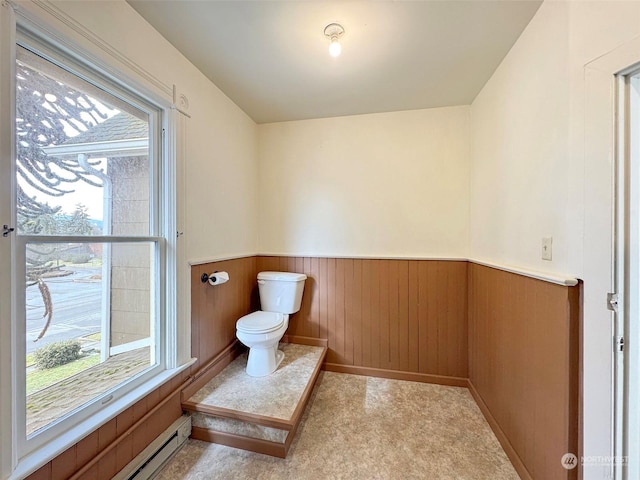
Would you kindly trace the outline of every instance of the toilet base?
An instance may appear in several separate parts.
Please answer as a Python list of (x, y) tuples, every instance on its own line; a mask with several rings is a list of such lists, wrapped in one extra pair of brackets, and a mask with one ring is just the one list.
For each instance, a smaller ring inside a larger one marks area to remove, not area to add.
[(276, 370), (284, 358), (285, 356), (284, 352), (276, 348)]
[(278, 344), (270, 348), (252, 347), (250, 348), (246, 368), (246, 372), (249, 376), (256, 377), (261, 377), (269, 375), (277, 370), (278, 367), (284, 358), (285, 354), (277, 348)]

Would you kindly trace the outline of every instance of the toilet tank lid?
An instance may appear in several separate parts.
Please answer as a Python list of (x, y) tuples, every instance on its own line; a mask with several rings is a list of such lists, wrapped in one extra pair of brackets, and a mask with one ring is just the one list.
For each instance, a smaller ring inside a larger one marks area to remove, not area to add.
[(258, 273), (257, 280), (264, 280), (287, 281), (293, 281), (291, 282), (302, 281), (308, 277), (304, 274), (299, 273), (283, 272), (266, 271)]

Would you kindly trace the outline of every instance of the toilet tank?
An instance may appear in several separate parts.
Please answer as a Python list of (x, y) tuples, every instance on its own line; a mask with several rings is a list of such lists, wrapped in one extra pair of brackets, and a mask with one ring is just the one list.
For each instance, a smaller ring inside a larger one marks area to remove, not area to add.
[(300, 309), (306, 275), (305, 274), (284, 272), (260, 272), (258, 275), (258, 283), (261, 306), (261, 310), (265, 311), (289, 314), (297, 312)]

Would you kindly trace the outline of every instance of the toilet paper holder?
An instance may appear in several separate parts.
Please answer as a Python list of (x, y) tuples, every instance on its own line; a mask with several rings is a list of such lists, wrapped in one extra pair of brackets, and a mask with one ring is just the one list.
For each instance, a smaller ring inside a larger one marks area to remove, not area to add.
[(204, 273), (201, 276), (201, 283), (207, 283), (207, 282), (211, 285), (216, 285), (224, 283), (230, 279), (227, 272), (216, 271), (210, 274)]

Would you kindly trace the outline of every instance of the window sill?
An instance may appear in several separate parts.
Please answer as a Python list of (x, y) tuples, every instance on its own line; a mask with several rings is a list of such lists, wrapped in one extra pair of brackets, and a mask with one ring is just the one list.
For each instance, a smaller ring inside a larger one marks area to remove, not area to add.
[(30, 453), (21, 459), (15, 469), (8, 478), (8, 480), (18, 480), (26, 477), (84, 438), (104, 424), (115, 417), (160, 386), (182, 372), (193, 364), (197, 360), (194, 358), (178, 368), (164, 371), (104, 408), (97, 414), (75, 425), (57, 437), (55, 442), (51, 442)]

